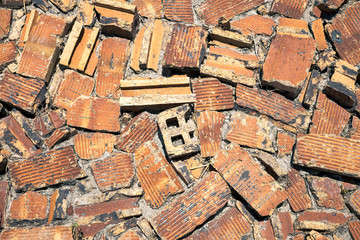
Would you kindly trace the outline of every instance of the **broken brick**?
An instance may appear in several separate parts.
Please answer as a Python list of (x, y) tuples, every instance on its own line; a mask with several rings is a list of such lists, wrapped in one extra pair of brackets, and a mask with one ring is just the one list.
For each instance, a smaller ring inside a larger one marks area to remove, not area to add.
[(331, 212), (317, 211), (308, 211), (310, 210), (302, 212), (298, 217), (297, 220), (294, 225), (297, 230), (308, 230), (327, 231), (331, 231), (342, 225), (346, 223), (350, 220), (351, 216), (350, 214), (343, 213), (335, 211)]
[[(231, 195), (230, 190), (225, 181), (215, 172), (208, 172), (210, 173), (194, 186), (190, 191), (183, 195), (175, 201), (171, 203), (166, 207), (156, 216), (151, 221), (152, 225), (159, 236), (168, 239), (175, 239), (180, 238), (195, 229), (199, 225), (205, 222), (209, 217), (213, 215), (227, 203)], [(192, 218), (192, 222), (188, 220)]]
[(353, 238), (354, 239), (359, 239), (360, 237), (360, 221), (352, 221), (348, 223), (348, 225), (351, 235)]
[(91, 166), (92, 172), (98, 186), (102, 192), (114, 190), (121, 188), (130, 187), (131, 182), (135, 175), (135, 172), (131, 157), (131, 155), (123, 153), (118, 153), (113, 156), (105, 159), (94, 162)]
[(120, 104), (114, 100), (103, 98), (92, 97), (80, 96), (75, 101), (68, 110), (67, 115), (67, 120), (68, 124), (72, 126), (84, 128), (96, 131), (101, 131), (116, 132), (120, 131), (120, 125), (118, 119), (120, 116)]
[(352, 129), (350, 131), (351, 135), (350, 133), (350, 138), (356, 140), (360, 140), (360, 119), (358, 117), (354, 116), (352, 120)]
[(269, 219), (264, 221), (255, 221), (253, 229), (254, 231), (254, 239), (257, 240), (267, 239), (268, 240), (275, 240), (274, 232)]
[(179, 21), (189, 23), (194, 23), (194, 19), (192, 5), (192, 1), (190, 0), (177, 1), (165, 0), (163, 3), (164, 14), (165, 18), (175, 21)]
[(112, 152), (114, 148), (114, 144), (116, 137), (115, 135), (104, 133), (79, 133), (81, 134), (77, 134), (74, 138), (74, 148), (76, 152), (81, 159), (89, 159), (87, 160), (93, 159), (100, 158), (106, 151), (110, 153)]
[(287, 133), (283, 132), (278, 132), (277, 139), (278, 151), (278, 155), (280, 158), (286, 156), (286, 155), (290, 155), (292, 154), (292, 150), (295, 143), (295, 138)]
[(219, 151), (214, 158), (212, 164), (214, 167), (222, 176), (249, 204), (260, 216), (267, 216), (271, 214), (277, 206), (287, 198), (285, 191), (270, 175), (263, 170), (262, 166), (253, 160), (248, 153), (241, 149), (239, 145), (228, 145), (228, 147)]
[(245, 47), (250, 48), (253, 43), (252, 37), (244, 35), (241, 33), (234, 32), (226, 30), (222, 30), (221, 28), (213, 28), (210, 34), (210, 38), (212, 39), (235, 46), (240, 47)]
[[(158, 70), (160, 58), (161, 51), (163, 47), (163, 43), (164, 35), (172, 30), (168, 24), (160, 19), (155, 19), (154, 24), (153, 30), (151, 34), (151, 40), (149, 44), (150, 44), (148, 50), (146, 49), (144, 50), (148, 51), (147, 57), (147, 68), (152, 69), (156, 71)], [(177, 51), (173, 52), (177, 54)]]
[(277, 34), (282, 35), (289, 35), (293, 37), (304, 38), (309, 38), (310, 34), (308, 24), (305, 20), (287, 18), (283, 17), (279, 19), (279, 23), (277, 27)]
[(8, 183), (5, 181), (0, 181), (0, 228), (3, 228), (5, 224), (5, 213), (7, 201), (8, 187)]
[(215, 155), (219, 151), (222, 138), (222, 134), (221, 130), (226, 116), (222, 113), (213, 111), (204, 111), (199, 113), (196, 119), (197, 124), (202, 157), (211, 157)]
[(190, 106), (186, 104), (178, 107), (172, 108), (162, 112), (158, 116), (158, 124), (164, 143), (168, 157), (172, 158), (181, 156), (197, 152), (200, 150), (198, 139), (196, 131), (196, 125), (192, 119), (186, 119), (186, 116), (190, 110)]
[(65, 140), (70, 136), (71, 132), (68, 128), (63, 128), (61, 129), (56, 129), (48, 138), (44, 140), (44, 144), (50, 149), (57, 144)]
[(310, 134), (306, 135), (298, 135), (297, 140), (296, 148), (293, 160), (293, 164), (327, 172), (336, 173), (342, 175), (356, 178), (360, 177), (359, 171), (358, 167), (360, 163), (360, 159), (358, 151), (360, 151), (358, 141), (333, 135), (325, 135)]
[(186, 159), (185, 160), (173, 161), (172, 164), (176, 170), (177, 172), (183, 180), (188, 186), (195, 180), (200, 178), (206, 167), (205, 162), (204, 162), (199, 154), (198, 154), (194, 156)]
[(150, 206), (154, 208), (158, 208), (164, 203), (165, 199), (172, 195), (183, 192), (184, 190), (179, 179), (174, 170), (168, 162), (163, 154), (160, 150), (156, 143), (152, 141), (148, 141), (135, 150), (135, 164), (137, 171), (137, 176), (144, 190), (145, 194), (145, 199)]
[(330, 238), (328, 238), (318, 232), (314, 231), (311, 231), (309, 235), (306, 238), (306, 240), (330, 240)]
[(329, 68), (334, 64), (336, 55), (336, 52), (332, 50), (328, 49), (320, 53), (319, 56), (320, 57), (316, 60), (315, 65), (319, 67), (320, 71), (324, 71)]
[(288, 170), (284, 165), (281, 160), (278, 159), (271, 154), (263, 151), (256, 150), (251, 152), (251, 155), (260, 161), (269, 171), (272, 175), (275, 175), (275, 178), (283, 177), (287, 175), (288, 171)]
[(115, 143), (115, 147), (120, 150), (130, 153), (132, 153), (142, 144), (152, 139), (154, 135), (157, 131), (157, 124), (152, 120), (147, 112), (143, 112), (131, 120), (129, 124), (125, 128), (117, 139)]
[(141, 27), (136, 36), (134, 40), (134, 43), (131, 56), (130, 66), (134, 71), (139, 72), (140, 70), (140, 60), (142, 51), (142, 47), (145, 35), (146, 30), (147, 30), (146, 26), (142, 26), (144, 27)]
[(13, 162), (9, 163), (8, 166), (13, 185), (17, 190), (24, 189), (30, 190), (33, 189), (37, 189), (64, 182), (73, 179), (84, 177), (84, 173), (77, 163), (75, 154), (70, 145), (62, 148), (55, 149), (21, 161)]
[(26, 239), (57, 239), (55, 238), (62, 239), (72, 239), (73, 235), (72, 234), (72, 227), (70, 226), (63, 226), (60, 225), (56, 226), (47, 226), (27, 228), (16, 228), (6, 229), (0, 233), (0, 238), (3, 240)]
[(304, 106), (309, 108), (309, 107), (314, 105), (316, 103), (316, 99), (318, 95), (319, 91), (319, 84), (322, 79), (319, 71), (314, 69), (314, 70), (311, 71), (311, 74), (306, 86), (305, 86), (303, 90), (305, 90), (303, 99), (302, 103)]
[(59, 128), (65, 125), (66, 120), (65, 111), (61, 109), (57, 109), (44, 114), (39, 116), (34, 119), (34, 127), (38, 133), (42, 136), (46, 135), (51, 132), (57, 128)]
[(136, 231), (132, 229), (130, 229), (120, 236), (119, 240), (145, 240), (145, 238), (143, 238), (141, 233), (138, 230)]
[(279, 212), (271, 216), (271, 223), (273, 227), (274, 234), (276, 237), (276, 239), (287, 239), (288, 236), (294, 232), (293, 222), (291, 216), (292, 215), (288, 212)]
[(298, 171), (292, 168), (290, 169), (288, 176), (288, 183), (287, 187), (288, 199), (291, 207), (294, 212), (298, 212), (312, 207), (312, 203), (304, 180)]
[(50, 0), (54, 5), (58, 7), (61, 11), (66, 12), (70, 11), (71, 10), (76, 6), (78, 1), (76, 0)]
[(80, 232), (82, 233), (82, 237), (85, 239), (94, 239), (95, 235), (100, 231), (110, 224), (117, 222), (115, 221), (109, 221), (105, 222), (98, 222), (81, 225), (79, 227)]
[(2, 39), (8, 35), (10, 28), (11, 21), (12, 15), (12, 10), (8, 9), (0, 9), (0, 39)]
[(316, 3), (318, 8), (322, 10), (323, 11), (331, 13), (336, 11), (344, 2), (347, 2), (344, 0), (317, 0)]
[(300, 19), (302, 16), (304, 12), (309, 1), (310, 0), (275, 0), (272, 4), (270, 11), (276, 13), (292, 18)]
[(314, 35), (315, 40), (317, 44), (317, 49), (320, 51), (327, 49), (328, 47), (324, 31), (323, 22), (322, 24), (322, 19), (316, 19), (318, 20), (313, 21), (311, 27), (312, 31)]
[(222, 84), (215, 78), (200, 78), (192, 82), (192, 87), (194, 94), (196, 94), (195, 111), (212, 110), (225, 110), (232, 109), (234, 105), (233, 90), (229, 87), (224, 84)]
[(360, 191), (359, 189), (357, 190), (351, 194), (351, 195), (348, 201), (348, 204), (352, 210), (356, 212), (356, 214), (360, 215)]
[(40, 145), (42, 141), (40, 137), (32, 126), (28, 118), (24, 117), (20, 112), (14, 109), (11, 112), (11, 114), (15, 119), (22, 129), (23, 131), (26, 135), (32, 142), (34, 145), (38, 146)]
[(78, 5), (79, 7), (79, 13), (77, 16), (77, 20), (86, 26), (92, 25), (93, 22), (95, 17), (95, 11), (94, 5), (91, 4), (89, 0), (85, 0), (83, 1), (79, 1)]
[(138, 10), (138, 13), (142, 16), (150, 18), (161, 18), (162, 16), (162, 8), (163, 8), (161, 0), (134, 0), (132, 4), (136, 5)]
[(1, 70), (14, 61), (17, 53), (16, 48), (13, 42), (7, 42), (9, 43), (4, 43), (0, 44), (0, 70)]
[(147, 238), (149, 240), (156, 240), (158, 239), (148, 220), (144, 219), (141, 220), (137, 222), (137, 226), (140, 228), (143, 233)]
[(235, 21), (231, 22), (231, 29), (234, 30), (239, 31), (244, 34), (248, 35), (252, 33), (262, 35), (271, 35), (276, 25), (275, 21), (268, 17), (266, 17), (258, 15), (254, 15)]
[(136, 226), (136, 220), (135, 218), (131, 218), (120, 222), (113, 227), (109, 230), (113, 236), (117, 236), (125, 232), (131, 228), (137, 227)]
[(65, 219), (67, 215), (66, 211), (67, 211), (68, 204), (67, 199), (69, 195), (70, 191), (71, 190), (65, 189), (58, 190), (58, 188), (51, 196), (50, 204), (49, 209), (49, 213), (48, 220), (47, 224), (49, 225), (52, 220), (58, 220)]
[(248, 69), (256, 69), (260, 66), (258, 58), (255, 54), (246, 54), (240, 53), (237, 49), (230, 45), (221, 43), (222, 42), (216, 41), (212, 41), (208, 51), (207, 58), (211, 58), (216, 57), (214, 58), (221, 60), (219, 59), (227, 60), (225, 59), (231, 60), (234, 62), (238, 62), (238, 64), (242, 63), (241, 67), (244, 67)]

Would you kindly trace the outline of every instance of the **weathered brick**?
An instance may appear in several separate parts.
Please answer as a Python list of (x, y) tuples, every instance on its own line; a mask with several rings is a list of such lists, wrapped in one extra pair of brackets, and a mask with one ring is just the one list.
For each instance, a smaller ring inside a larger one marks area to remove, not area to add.
[(53, 110), (44, 114), (41, 115), (35, 118), (33, 122), (34, 126), (34, 129), (42, 136), (46, 135), (54, 130), (63, 126), (66, 122), (66, 115), (65, 111), (61, 109), (56, 109), (58, 110)]
[(0, 181), (0, 228), (3, 228), (5, 224), (5, 212), (7, 203), (8, 193), (8, 183), (5, 181)]
[(303, 91), (305, 91), (304, 94), (302, 101), (303, 106), (310, 108), (310, 106), (312, 106), (316, 103), (316, 99), (318, 95), (319, 91), (319, 84), (322, 79), (319, 71), (315, 69), (311, 71), (311, 76), (310, 74), (309, 79), (306, 86), (305, 85)]
[(278, 132), (277, 137), (278, 155), (279, 157), (283, 157), (287, 155), (291, 155), (292, 153), (293, 147), (295, 143), (295, 138), (291, 135), (285, 132)]
[(234, 30), (241, 31), (243, 34), (248, 35), (252, 33), (262, 35), (271, 35), (276, 25), (275, 21), (268, 17), (266, 17), (258, 15), (254, 15), (252, 16), (246, 17), (242, 19), (231, 22), (231, 29)]
[(163, 47), (163, 43), (164, 35), (166, 35), (166, 33), (171, 31), (171, 29), (166, 22), (165, 22), (160, 19), (156, 19), (154, 23), (154, 27), (151, 36), (150, 46), (149, 46), (147, 62), (147, 68), (152, 69), (156, 71), (158, 70), (160, 58), (161, 51)]
[(141, 220), (137, 222), (137, 226), (140, 228), (143, 233), (147, 238), (149, 240), (156, 240), (158, 239), (148, 220), (144, 219)]
[(360, 140), (360, 119), (358, 117), (354, 116), (352, 120), (352, 129), (350, 131), (351, 135), (350, 133), (350, 138), (356, 140)]
[(211, 110), (225, 110), (232, 109), (234, 105), (233, 93), (232, 89), (224, 84), (221, 84), (217, 79), (213, 78), (200, 78), (192, 82), (192, 88), (195, 95), (196, 93), (195, 111)]
[(176, 1), (171, 1), (167, 0), (163, 2), (163, 4), (164, 14), (165, 18), (175, 21), (179, 21), (189, 23), (194, 23), (194, 19), (192, 5), (192, 1), (190, 0)]
[(283, 17), (279, 19), (279, 23), (277, 27), (277, 34), (284, 35), (289, 35), (293, 37), (304, 38), (308, 38), (310, 37), (310, 33), (309, 29), (308, 24), (305, 20), (295, 19)]
[(86, 0), (84, 1), (79, 1), (78, 5), (79, 7), (79, 13), (77, 16), (77, 20), (86, 26), (88, 26), (92, 24), (94, 20), (95, 16), (94, 5), (89, 2), (91, 1)]
[(145, 36), (145, 31), (146, 33), (147, 26), (142, 26), (138, 32), (134, 40), (134, 43), (131, 55), (130, 67), (135, 71), (139, 72), (140, 70), (140, 59), (142, 52), (142, 47)]
[(24, 47), (26, 42), (29, 38), (30, 32), (35, 23), (38, 21), (39, 17), (39, 12), (35, 9), (34, 9), (30, 11), (32, 12), (27, 13), (26, 17), (25, 24), (23, 27), (20, 37), (18, 45), (20, 47)]
[(270, 11), (276, 13), (278, 13), (286, 16), (292, 18), (300, 19), (302, 16), (304, 12), (309, 1), (310, 0), (275, 0), (272, 4)]
[(311, 27), (315, 40), (317, 44), (317, 49), (320, 51), (327, 49), (328, 47), (324, 31), (323, 22), (322, 24), (322, 19), (318, 19), (314, 21), (313, 21), (311, 25)]
[(79, 166), (76, 160), (75, 154), (71, 146), (66, 146), (66, 147), (55, 149), (21, 161), (13, 162), (8, 164), (11, 180), (15, 189), (35, 189), (42, 188), (74, 179), (86, 176)]
[(115, 135), (104, 133), (78, 133), (74, 138), (74, 148), (79, 157), (83, 159), (95, 159), (101, 157), (106, 151), (110, 153), (112, 152), (114, 148), (114, 144), (116, 137)]
[(225, 59), (231, 60), (238, 63), (242, 63), (242, 65), (240, 66), (250, 69), (256, 69), (260, 66), (258, 58), (255, 54), (246, 54), (240, 53), (236, 47), (213, 40), (210, 45), (207, 57), (216, 57), (217, 59), (221, 59), (227, 60)]
[(16, 49), (15, 44), (14, 42), (6, 42), (8, 43), (4, 43), (0, 44), (0, 70), (1, 70), (14, 61), (17, 53)]
[(294, 164), (327, 172), (331, 172), (342, 175), (356, 178), (360, 177), (359, 173), (360, 159), (358, 152), (360, 151), (358, 141), (333, 135), (325, 135), (309, 134), (307, 135), (298, 135), (296, 148), (293, 160)]
[(320, 57), (316, 60), (315, 65), (319, 67), (320, 71), (324, 71), (329, 68), (335, 63), (336, 57), (336, 52), (330, 49), (328, 49), (320, 53), (319, 56)]
[(310, 122), (310, 118), (309, 113), (304, 108), (297, 104), (276, 93), (268, 92), (264, 90), (253, 88), (249, 88), (238, 84), (236, 90), (236, 103), (240, 106), (249, 108), (259, 112), (283, 123), (289, 125), (294, 128), (292, 131), (303, 132), (307, 129)]
[(206, 166), (207, 166), (200, 155), (198, 154), (194, 156), (183, 160), (173, 161), (172, 164), (177, 172), (186, 184), (189, 185), (195, 180), (200, 178), (205, 170)]
[(254, 232), (254, 239), (257, 240), (267, 239), (268, 240), (275, 240), (274, 232), (270, 222), (270, 220), (266, 220), (262, 221), (258, 221), (254, 222), (254, 228), (253, 226)]
[(137, 230), (130, 229), (120, 236), (119, 240), (146, 240), (146, 238), (143, 238), (141, 232)]
[(353, 222), (349, 222), (348, 225), (350, 232), (354, 240), (355, 239), (360, 239), (360, 221), (351, 221)]
[(272, 215), (270, 219), (276, 239), (287, 239), (288, 236), (294, 232), (293, 222), (291, 216), (292, 215), (288, 212), (279, 212), (273, 215)]
[(136, 227), (137, 223), (135, 218), (131, 218), (120, 222), (109, 230), (113, 236), (117, 236), (125, 232), (131, 228), (132, 228)]
[(253, 160), (248, 153), (241, 149), (239, 145), (228, 145), (227, 147), (219, 151), (215, 156), (212, 162), (214, 167), (222, 176), (249, 204), (260, 216), (267, 216), (271, 214), (277, 206), (287, 198), (285, 191), (262, 167), (262, 166)]
[(8, 9), (0, 9), (0, 39), (1, 39), (7, 36), (9, 32), (10, 28), (11, 21), (12, 15), (12, 10)]
[(239, 47), (246, 47), (248, 48), (252, 46), (253, 42), (252, 36), (248, 36), (241, 33), (225, 30), (222, 29), (217, 27), (218, 28), (213, 28), (211, 32), (210, 33), (210, 38), (224, 43)]
[(351, 219), (351, 215), (349, 214), (344, 213), (335, 211), (331, 212), (315, 211), (304, 211), (298, 216), (297, 220), (294, 225), (297, 230), (308, 230), (327, 231), (331, 231), (335, 229), (341, 225), (345, 224)]
[(33, 126), (31, 123), (29, 118), (27, 118), (18, 111), (14, 109), (9, 113), (12, 115), (12, 116), (20, 126), (22, 129), (22, 130), (26, 135), (32, 142), (34, 145), (39, 146), (41, 145), (42, 141), (40, 137), (36, 132)]
[(98, 186), (102, 192), (114, 190), (126, 187), (130, 187), (131, 182), (135, 175), (135, 172), (131, 157), (131, 155), (123, 153), (118, 153), (113, 156), (105, 159), (97, 161), (92, 164), (91, 165), (92, 172)]
[(47, 210), (48, 201), (47, 197), (41, 194), (32, 191), (28, 191), (28, 192), (13, 200), (10, 209), (9, 221), (32, 220), (42, 220), (47, 217), (47, 213), (46, 208)]
[(327, 0), (329, 1), (323, 0), (318, 0), (317, 3), (317, 7), (323, 11), (331, 13), (337, 10), (345, 1), (343, 0)]
[(165, 199), (172, 195), (183, 192), (184, 190), (179, 179), (174, 170), (171, 166), (167, 161), (165, 157), (158, 147), (154, 141), (148, 141), (135, 150), (135, 164), (137, 171), (137, 176), (144, 190), (145, 194), (145, 199), (150, 206), (154, 208), (158, 208), (164, 203)]
[(270, 173), (277, 178), (286, 176), (288, 174), (288, 170), (286, 166), (284, 166), (283, 161), (277, 158), (273, 155), (269, 153), (263, 151), (257, 150), (256, 151), (252, 150), (251, 155), (257, 159), (268, 168)]
[(57, 226), (50, 226), (52, 227), (47, 226), (27, 228), (14, 228), (6, 229), (0, 233), (0, 238), (4, 240), (25, 239), (59, 239), (59, 240), (72, 239), (72, 227), (70, 226), (63, 226), (59, 225)]
[(77, 6), (77, 0), (50, 0), (53, 4), (57, 6), (61, 11), (66, 12), (67, 12), (71, 10), (75, 7), (76, 4)]
[(54, 193), (51, 196), (49, 209), (48, 220), (47, 225), (49, 225), (52, 220), (58, 220), (65, 219), (67, 215), (68, 201), (67, 199), (69, 195), (70, 191), (69, 189), (56, 189)]
[(94, 239), (95, 235), (97, 235), (98, 232), (103, 229), (110, 224), (112, 224), (116, 222), (116, 221), (113, 220), (111, 221), (112, 220), (105, 222), (100, 222), (92, 223), (81, 225), (79, 227), (80, 232), (82, 233), (82, 237), (85, 239)]
[(288, 176), (288, 183), (287, 187), (288, 199), (291, 207), (294, 212), (298, 212), (312, 207), (312, 205), (310, 197), (304, 180), (298, 171), (292, 168), (290, 169)]
[(64, 141), (65, 140), (70, 136), (71, 132), (72, 131), (68, 128), (59, 128), (61, 129), (56, 129), (48, 138), (44, 140), (44, 144), (50, 149), (54, 146), (60, 142)]
[(309, 235), (306, 238), (306, 240), (330, 240), (330, 238), (326, 237), (318, 232), (316, 231), (311, 231)]
[(141, 16), (144, 16), (150, 18), (161, 18), (162, 16), (162, 1), (160, 0), (134, 0), (133, 3), (133, 4), (137, 6), (138, 12)]
[(167, 239), (176, 239), (181, 237), (194, 230), (196, 226), (200, 225), (213, 215), (226, 204), (230, 197), (230, 190), (225, 181), (215, 172), (208, 172), (210, 173), (206, 176), (189, 191), (163, 209), (158, 215), (151, 219), (152, 226), (153, 226), (160, 237)]
[(359, 189), (357, 190), (351, 194), (351, 195), (347, 202), (348, 202), (348, 204), (352, 210), (356, 212), (358, 214), (360, 214), (360, 191)]

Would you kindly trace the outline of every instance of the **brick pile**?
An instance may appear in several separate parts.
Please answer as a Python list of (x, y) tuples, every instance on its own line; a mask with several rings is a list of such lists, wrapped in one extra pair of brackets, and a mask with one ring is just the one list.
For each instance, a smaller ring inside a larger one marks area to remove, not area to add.
[(360, 239), (360, 101), (359, 73), (360, 61), (360, 2), (352, 0), (209, 0), (0, 0), (0, 239), (92, 239), (99, 240), (112, 239), (147, 240), (200, 239), (341, 240)]

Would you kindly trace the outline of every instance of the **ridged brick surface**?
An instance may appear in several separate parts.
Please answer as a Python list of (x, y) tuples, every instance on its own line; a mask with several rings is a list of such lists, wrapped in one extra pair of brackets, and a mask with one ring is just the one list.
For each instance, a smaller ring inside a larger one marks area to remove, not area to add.
[(114, 147), (113, 147), (116, 137), (116, 136), (110, 134), (104, 133), (100, 133), (96, 132), (98, 133), (83, 133), (77, 134), (74, 138), (74, 148), (79, 157), (83, 159), (95, 159), (101, 157), (105, 152), (106, 151), (110, 153), (111, 153)]
[(287, 187), (288, 199), (291, 207), (294, 212), (298, 212), (312, 207), (311, 199), (306, 187), (304, 178), (302, 178), (302, 177), (298, 171), (292, 168), (289, 172), (288, 177), (288, 185)]
[(275, 0), (273, 3), (270, 11), (274, 12), (279, 13), (288, 17), (293, 18), (300, 19), (302, 16), (309, 1), (310, 0)]
[(0, 233), (0, 238), (4, 240), (30, 239), (43, 240), (48, 239), (67, 240), (72, 239), (72, 230), (71, 226), (51, 226), (53, 227), (45, 226), (41, 227), (25, 228), (20, 228), (6, 229)]
[(163, 6), (164, 12), (164, 16), (169, 19), (175, 21), (180, 21), (189, 23), (193, 23), (194, 19), (192, 7), (192, 1), (190, 0), (184, 0), (176, 1), (168, 0), (164, 0)]
[(12, 220), (41, 220), (46, 218), (47, 216), (47, 210), (46, 212), (47, 204), (48, 200), (46, 196), (43, 195), (36, 192), (30, 191), (29, 191), (24, 194), (23, 194), (12, 202), (10, 210), (10, 214), (9, 218)]
[[(8, 64), (14, 61), (16, 56), (16, 50), (15, 43), (11, 42), (7, 42), (9, 43), (4, 43), (0, 44), (0, 70)], [(1, 29), (0, 31), (1, 33)]]

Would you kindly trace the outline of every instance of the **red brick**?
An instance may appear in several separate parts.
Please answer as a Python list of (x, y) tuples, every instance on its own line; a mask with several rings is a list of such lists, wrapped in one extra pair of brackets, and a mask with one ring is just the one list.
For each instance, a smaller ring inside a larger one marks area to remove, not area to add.
[(14, 42), (6, 42), (8, 43), (4, 43), (0, 44), (0, 70), (6, 67), (6, 66), (14, 61), (17, 53), (16, 49), (15, 44)]
[(10, 28), (11, 21), (12, 15), (12, 10), (8, 9), (0, 9), (0, 39), (1, 39), (7, 36), (9, 32)]
[(293, 240), (305, 240), (305, 235), (303, 234), (298, 234), (294, 236)]
[(310, 197), (304, 180), (298, 171), (292, 168), (290, 169), (288, 176), (288, 185), (287, 187), (288, 199), (291, 207), (294, 212), (298, 212), (312, 207), (312, 205)]
[(0, 238), (3, 240), (26, 239), (37, 239), (41, 240), (50, 239), (56, 239), (63, 240), (72, 239), (72, 230), (71, 226), (50, 226), (52, 227), (46, 226), (41, 226), (43, 227), (22, 228), (18, 228), (6, 229), (0, 233)]
[(242, 34), (248, 35), (252, 33), (262, 35), (271, 35), (276, 25), (275, 21), (268, 17), (264, 17), (259, 15), (254, 15), (235, 21), (231, 22), (231, 29), (234, 30), (241, 31)]
[(5, 181), (0, 181), (0, 228), (3, 228), (5, 224), (5, 213), (7, 201), (8, 193), (8, 183)]
[(272, 5), (270, 11), (273, 12), (281, 14), (286, 16), (292, 18), (300, 19), (302, 16), (304, 12), (309, 1), (310, 0), (275, 0)]
[(319, 206), (329, 208), (333, 208), (337, 210), (341, 210), (344, 206), (340, 187), (337, 183), (337, 182), (329, 178), (324, 177), (310, 176), (309, 175), (308, 180), (309, 184), (312, 191), (315, 196), (316, 201)]
[(295, 143), (295, 138), (287, 133), (285, 132), (278, 132), (277, 136), (278, 154), (279, 157), (283, 157), (287, 155), (291, 155), (292, 154), (292, 150)]
[(83, 159), (95, 159), (101, 157), (106, 151), (110, 153), (113, 151), (114, 147), (113, 147), (116, 137), (115, 135), (104, 133), (79, 133), (81, 134), (77, 134), (74, 138), (74, 148), (79, 157)]
[(313, 21), (311, 27), (315, 39), (317, 44), (317, 49), (320, 51), (327, 49), (328, 47), (324, 31), (323, 22), (322, 24), (322, 19), (318, 19), (318, 20)]
[(193, 91), (196, 95), (195, 110), (197, 111), (210, 110), (225, 110), (232, 109), (234, 105), (233, 90), (229, 87), (224, 84), (222, 84), (215, 78), (200, 78), (192, 82), (192, 87)]
[(248, 153), (243, 150), (237, 145), (229, 145), (217, 153), (212, 163), (214, 167), (222, 176), (248, 203), (260, 216), (267, 216), (271, 214), (277, 206), (287, 198), (285, 191), (270, 175), (263, 170), (262, 166), (253, 160)]
[(360, 221), (351, 221), (353, 222), (349, 222), (348, 225), (351, 235), (353, 238), (354, 239), (360, 239)]
[(25, 46), (25, 42), (28, 40), (30, 32), (35, 23), (38, 21), (39, 16), (39, 12), (35, 9), (34, 9), (27, 13), (24, 27), (22, 28), (21, 35), (19, 40), (18, 47), (23, 47)]
[(296, 97), (300, 91), (308, 74), (315, 52), (315, 43), (313, 39), (309, 38), (300, 38), (289, 35), (280, 35), (278, 34), (272, 42), (263, 68), (263, 76), (262, 80), (263, 84), (271, 86), (279, 90), (283, 91), (291, 97)]
[(360, 119), (358, 117), (354, 116), (352, 120), (352, 129), (350, 130), (351, 134), (350, 138), (356, 140), (360, 140)]
[(254, 230), (254, 239), (257, 240), (267, 239), (268, 240), (275, 240), (274, 232), (269, 219), (265, 221), (256, 221), (253, 228)]
[(279, 19), (279, 23), (277, 27), (277, 34), (285, 35), (289, 35), (295, 37), (304, 38), (308, 38), (310, 37), (310, 33), (307, 21), (298, 19), (295, 19), (282, 17)]
[(142, 144), (152, 139), (154, 135), (157, 131), (157, 124), (152, 120), (147, 112), (143, 112), (135, 117), (130, 122), (125, 128), (117, 139), (115, 143), (115, 147), (120, 150), (127, 152), (132, 153)]
[(318, 232), (314, 231), (311, 231), (309, 235), (308, 235), (306, 239), (309, 240), (330, 240), (330, 238), (326, 237)]
[(105, 159), (94, 162), (91, 166), (92, 171), (95, 179), (100, 190), (104, 192), (126, 187), (130, 187), (131, 182), (135, 175), (135, 172), (131, 157), (131, 155), (123, 153), (118, 153), (113, 156)]
[(321, 0), (316, 3), (318, 3), (317, 7), (324, 11), (331, 13), (337, 10), (345, 1), (345, 0)]
[(79, 166), (76, 160), (75, 154), (71, 146), (66, 146), (66, 147), (55, 149), (21, 161), (13, 162), (8, 164), (11, 180), (15, 189), (38, 189), (78, 178), (86, 176)]
[(219, 56), (217, 57), (223, 56), (239, 60), (244, 62), (245, 66), (246, 67), (250, 69), (257, 68), (259, 65), (258, 61), (259, 63), (258, 57), (254, 54), (244, 54), (239, 52), (237, 48), (234, 48), (234, 46), (227, 44), (214, 40), (213, 40), (209, 48), (209, 55)]
[(306, 135), (298, 135), (296, 149), (293, 161), (294, 164), (323, 171), (330, 172), (351, 177), (359, 178), (360, 156), (359, 152), (360, 150), (358, 141), (333, 135), (323, 135), (310, 134)]
[(197, 124), (202, 157), (211, 157), (215, 155), (219, 151), (222, 138), (222, 134), (221, 130), (225, 119), (225, 114), (213, 111), (205, 111), (200, 113), (199, 113), (196, 119)]
[(164, 203), (165, 199), (172, 195), (183, 192), (184, 190), (179, 179), (174, 170), (168, 162), (165, 157), (160, 150), (156, 143), (152, 141), (148, 141), (135, 150), (135, 164), (137, 171), (137, 176), (144, 190), (145, 194), (145, 199), (150, 206), (154, 208), (158, 208)]
[(80, 225), (79, 227), (80, 232), (81, 230), (82, 236), (86, 239), (93, 239), (97, 233), (103, 229), (110, 224), (114, 223), (110, 221), (104, 223), (103, 222), (95, 223), (91, 224), (91, 223), (87, 225)]
[(67, 113), (67, 119), (68, 125), (85, 128), (96, 131), (101, 131), (116, 132), (120, 131), (120, 125), (118, 119), (120, 116), (120, 104), (116, 101), (110, 99), (102, 98), (81, 96), (76, 99), (69, 109)]
[(92, 24), (94, 20), (95, 15), (94, 6), (88, 1), (81, 1), (78, 3), (79, 9), (79, 13), (77, 16), (77, 20), (79, 21), (86, 26), (88, 26)]
[[(166, 22), (161, 20), (162, 19), (156, 19), (152, 25), (152, 20), (148, 22), (147, 28), (153, 28), (151, 35), (151, 39), (150, 41), (148, 51), (146, 48), (145, 50), (147, 56), (147, 60), (145, 60), (147, 68), (152, 69), (156, 71), (158, 71), (161, 52), (163, 48), (163, 42), (164, 36), (168, 34), (172, 29)], [(139, 63), (142, 64), (142, 62)]]
[(70, 135), (71, 131), (67, 128), (63, 128), (61, 129), (56, 129), (48, 138), (44, 140), (44, 144), (50, 149), (54, 146), (60, 142), (61, 142), (67, 139)]
[(278, 213), (271, 216), (271, 223), (273, 227), (275, 237), (277, 238), (275, 239), (287, 239), (288, 236), (294, 232), (293, 222), (291, 216), (292, 215), (288, 212), (278, 212)]
[(134, 0), (133, 3), (133, 4), (137, 6), (138, 12), (141, 16), (143, 16), (151, 18), (158, 18), (162, 17), (162, 1), (160, 0)]
[(46, 135), (54, 130), (54, 129), (59, 128), (66, 124), (66, 120), (65, 111), (61, 109), (56, 109), (58, 110), (53, 110), (39, 116), (35, 118), (33, 122), (35, 130), (42, 136)]
[(191, 0), (173, 1), (169, 0), (165, 0), (163, 3), (164, 14), (165, 18), (175, 21), (179, 21), (189, 23), (194, 23), (194, 19), (192, 6), (192, 2)]
[(346, 214), (339, 212), (333, 211), (335, 212), (313, 211), (305, 211), (301, 213), (300, 213), (295, 224), (295, 228), (299, 230), (310, 230), (327, 231), (331, 231), (340, 226), (341, 225), (345, 224), (351, 219), (351, 215), (350, 214)]
[(349, 197), (348, 203), (351, 209), (357, 213), (358, 214), (360, 214), (360, 189), (357, 190), (351, 194), (350, 199)]
[(30, 191), (23, 194), (22, 195), (16, 199), (14, 199), (11, 205), (9, 218), (12, 220), (42, 220), (46, 218), (47, 218), (47, 213), (46, 208), (47, 210), (48, 201), (47, 197), (41, 194), (31, 191)]
[(274, 178), (278, 179), (279, 177), (283, 177), (287, 176), (289, 169), (288, 171), (288, 166), (284, 165), (283, 162), (284, 160), (281, 159), (276, 157), (272, 154), (268, 153), (264, 151), (256, 150), (252, 150), (251, 152), (251, 156), (259, 160), (274, 177)]
[(190, 191), (183, 195), (175, 201), (171, 203), (166, 207), (155, 217), (151, 221), (152, 225), (160, 237), (167, 239), (175, 239), (180, 238), (194, 230), (199, 225), (206, 221), (209, 217), (213, 215), (227, 203), (230, 197), (230, 190), (224, 180), (220, 176), (220, 175), (214, 172), (209, 172), (209, 174), (196, 184), (194, 186)]

